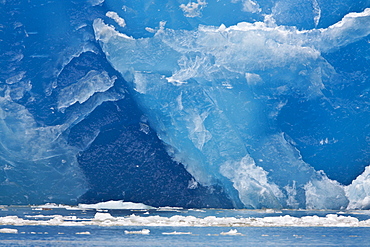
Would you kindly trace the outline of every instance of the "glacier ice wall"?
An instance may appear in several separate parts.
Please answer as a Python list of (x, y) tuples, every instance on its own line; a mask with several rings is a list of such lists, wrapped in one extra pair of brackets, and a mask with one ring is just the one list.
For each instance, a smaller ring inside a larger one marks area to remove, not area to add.
[(38, 204), (48, 202), (74, 204), (80, 202), (94, 202), (113, 199), (143, 202), (156, 206), (217, 207), (231, 208), (232, 204), (219, 185), (205, 187), (198, 184), (182, 165), (172, 160), (166, 152), (165, 148), (147, 122), (146, 118), (131, 97), (121, 76), (110, 66), (95, 39), (92, 25), (94, 19), (106, 16), (106, 10), (101, 5), (104, 1), (42, 1), (38, 2), (20, 1), (0, 1), (0, 30), (1, 34), (0, 59), (1, 66), (0, 77), (0, 113), (1, 117), (0, 146), (0, 204)]
[[(99, 19), (94, 20), (95, 34), (113, 67), (120, 72), (134, 90), (133, 94), (161, 139), (170, 146), (169, 151), (174, 158), (186, 165), (186, 169), (202, 184), (208, 185), (221, 183), (237, 206), (240, 200), (244, 206), (256, 208), (263, 207), (289, 207), (334, 208), (346, 207), (348, 201), (343, 188), (338, 182), (329, 179), (324, 171), (316, 171), (314, 165), (320, 166), (322, 161), (314, 160), (312, 165), (304, 161), (297, 142), (303, 137), (282, 130), (288, 124), (280, 115), (285, 109), (316, 102), (311, 106), (325, 109), (311, 109), (308, 118), (315, 115), (336, 114), (336, 109), (341, 108), (340, 99), (330, 88), (340, 78), (336, 69), (325, 57), (370, 35), (370, 8), (362, 12), (345, 15), (342, 20), (325, 28), (305, 30), (299, 30), (295, 27), (278, 25), (274, 19), (276, 14), (266, 15), (263, 22), (243, 22), (227, 27), (223, 24), (219, 26), (201, 25), (190, 30), (166, 28), (166, 23), (160, 21), (157, 29), (146, 29), (155, 33), (150, 37), (129, 36), (130, 32), (119, 32)], [(199, 1), (185, 8), (182, 4), (185, 17), (199, 17), (205, 5)], [(316, 147), (345, 140), (326, 137), (314, 140)], [(319, 129), (329, 135), (337, 126), (327, 123)], [(332, 177), (340, 180), (335, 173)], [(342, 183), (348, 182), (343, 178)]]
[(370, 1), (307, 0), (291, 1), (268, 0), (170, 1), (91, 0), (78, 2), (41, 1), (37, 3), (20, 1), (0, 1), (1, 9), (1, 94), (0, 203), (11, 204), (54, 202), (73, 203), (120, 199), (146, 203), (154, 206), (280, 208), (368, 208), (370, 192), (368, 188), (369, 134), (368, 84), (369, 68)]

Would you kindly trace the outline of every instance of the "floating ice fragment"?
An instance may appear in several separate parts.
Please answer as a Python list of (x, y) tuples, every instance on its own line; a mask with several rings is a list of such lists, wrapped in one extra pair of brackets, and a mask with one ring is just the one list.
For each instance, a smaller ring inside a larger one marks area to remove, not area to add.
[(164, 207), (160, 207), (156, 210), (159, 211), (179, 211), (183, 209), (182, 207), (171, 207), (168, 206)]
[(141, 229), (143, 230), (135, 231), (130, 231), (126, 230), (124, 231), (126, 235), (127, 234), (141, 234), (146, 235), (150, 233), (150, 230), (148, 229)]
[(18, 230), (16, 229), (5, 228), (1, 228), (0, 231), (0, 233), (8, 233), (17, 234), (18, 232)]
[(175, 231), (171, 232), (164, 232), (161, 234), (166, 235), (190, 235), (193, 233), (189, 232), (180, 232)]
[(109, 219), (113, 219), (113, 216), (109, 213), (103, 213), (97, 212), (94, 217), (94, 220), (103, 221)]
[(232, 229), (228, 232), (221, 232), (220, 235), (234, 235), (245, 236), (241, 233), (239, 233), (236, 229)]
[(85, 232), (77, 232), (74, 234), (83, 235), (90, 235), (91, 233), (87, 231)]
[(75, 206), (66, 205), (60, 204), (51, 203), (47, 203), (43, 205), (31, 206), (32, 210), (49, 210), (59, 208), (63, 208), (67, 210), (79, 210), (81, 209)]

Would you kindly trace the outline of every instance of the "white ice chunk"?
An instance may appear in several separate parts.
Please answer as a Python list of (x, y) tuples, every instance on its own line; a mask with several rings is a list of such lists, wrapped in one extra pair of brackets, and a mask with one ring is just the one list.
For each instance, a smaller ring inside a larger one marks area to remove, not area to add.
[(220, 235), (228, 235), (237, 236), (235, 235), (243, 236), (243, 234), (238, 232), (236, 229), (232, 229), (228, 232), (221, 232)]
[(43, 205), (31, 206), (32, 208), (32, 210), (42, 210), (53, 209), (62, 208), (68, 210), (79, 210), (81, 209), (75, 206), (66, 205), (60, 204), (51, 203), (47, 203)]
[(185, 16), (188, 17), (198, 17), (201, 15), (201, 11), (207, 4), (208, 3), (204, 0), (197, 0), (197, 2), (190, 2), (190, 1), (185, 5), (186, 4), (181, 4), (180, 7), (183, 11)]
[(100, 19), (95, 19), (93, 25), (94, 26), (95, 38), (98, 40), (102, 40), (100, 41), (106, 42), (112, 37), (117, 36), (129, 39), (133, 39), (133, 38), (121, 33), (117, 32), (113, 26), (107, 25)]
[(255, 208), (261, 208), (262, 205), (267, 205), (272, 208), (282, 208), (278, 200), (283, 195), (279, 188), (273, 183), (268, 181), (267, 174), (268, 176), (268, 172), (264, 171), (263, 168), (257, 166), (252, 158), (247, 154), (240, 162), (234, 163), (227, 162), (221, 166), (220, 170), (223, 175), (228, 178), (233, 182), (233, 186), (239, 191), (239, 196), (244, 205), (248, 207)]
[(246, 73), (245, 76), (248, 84), (251, 85), (257, 85), (263, 83), (263, 81), (261, 77), (260, 76), (260, 75), (252, 73)]
[(107, 220), (108, 219), (113, 219), (113, 216), (109, 213), (105, 213), (97, 212), (94, 217), (94, 220), (103, 221)]
[(336, 181), (328, 179), (324, 174), (319, 180), (313, 179), (304, 186), (306, 197), (306, 209), (344, 209), (348, 204), (348, 200), (345, 195), (344, 188)]
[(364, 172), (360, 175), (349, 185), (345, 187), (346, 194), (350, 202), (349, 201), (348, 209), (370, 209), (370, 166), (367, 166)]
[(0, 231), (0, 233), (8, 233), (17, 234), (18, 232), (18, 230), (16, 229), (5, 228), (1, 228)]
[(143, 230), (135, 231), (130, 231), (126, 230), (124, 231), (126, 235), (127, 234), (140, 234), (147, 235), (151, 232), (150, 231), (149, 229), (141, 229)]
[(151, 33), (155, 33), (157, 31), (155, 29), (148, 27), (146, 27), (145, 30)]
[(106, 16), (114, 20), (119, 26), (124, 27), (126, 26), (125, 20), (119, 16), (116, 12), (110, 11), (109, 10), (106, 14)]
[(95, 204), (79, 204), (78, 207), (82, 209), (154, 209), (154, 207), (148, 206), (142, 203), (125, 202), (121, 200), (117, 201), (115, 201), (111, 200), (111, 201), (97, 203)]
[(166, 235), (190, 235), (193, 233), (191, 232), (180, 232), (175, 231), (171, 232), (164, 232), (161, 234)]

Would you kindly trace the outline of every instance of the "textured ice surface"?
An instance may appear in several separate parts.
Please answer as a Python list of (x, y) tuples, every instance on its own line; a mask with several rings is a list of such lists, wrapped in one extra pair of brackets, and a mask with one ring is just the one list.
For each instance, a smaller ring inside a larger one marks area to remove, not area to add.
[[(340, 184), (327, 178), (324, 172), (316, 172), (312, 166), (304, 162), (293, 137), (283, 131), (279, 123), (279, 114), (288, 103), (298, 97), (304, 102), (316, 101), (322, 104), (331, 104), (330, 108), (335, 109), (325, 85), (331, 83), (336, 72), (334, 67), (321, 54), (338, 50), (367, 36), (370, 32), (370, 8), (363, 12), (347, 14), (341, 21), (326, 28), (300, 31), (293, 27), (279, 26), (268, 21), (251, 23), (241, 22), (233, 26), (200, 26), (194, 30), (175, 30), (161, 26), (153, 37), (136, 39), (118, 32), (111, 26), (107, 25), (100, 19), (94, 20), (94, 28), (97, 40), (101, 41), (103, 50), (114, 68), (119, 71), (135, 91), (133, 95), (140, 105), (160, 138), (171, 147), (170, 151), (176, 160), (182, 162), (199, 183), (207, 185), (220, 183), (238, 207), (239, 200), (247, 207), (285, 207), (334, 208), (346, 207), (348, 201)], [(317, 140), (320, 145), (329, 144), (329, 139), (323, 141)]]
[(26, 1), (0, 1), (1, 16), (0, 81), (0, 204), (40, 204), (50, 202), (74, 204), (114, 200), (131, 201), (153, 206), (279, 208), (369, 208), (369, 120), (369, 68), (370, 1), (354, 2), (350, 0), (274, 1), (267, 0), (173, 1), (90, 0), (78, 2), (42, 1), (37, 3)]
[(110, 66), (95, 39), (92, 27), (93, 20), (99, 17), (105, 17), (123, 27), (123, 19), (103, 7), (104, 1), (61, 2), (52, 1), (39, 3), (25, 1), (1, 2), (1, 33), (7, 34), (1, 40), (0, 113), (1, 117), (0, 146), (0, 204), (39, 204), (50, 202), (70, 204), (99, 202), (103, 200), (118, 199), (145, 203), (156, 206), (165, 206), (170, 205), (196, 207), (233, 207), (223, 191), (218, 187), (205, 187), (197, 183), (184, 167), (171, 159), (166, 152), (164, 146), (149, 125), (146, 118), (131, 97), (121, 76)]

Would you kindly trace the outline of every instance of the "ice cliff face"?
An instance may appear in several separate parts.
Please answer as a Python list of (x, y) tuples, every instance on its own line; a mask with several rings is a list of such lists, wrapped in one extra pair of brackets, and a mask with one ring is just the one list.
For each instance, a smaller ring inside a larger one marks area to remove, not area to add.
[[(1, 111), (2, 115), (1, 156), (4, 161), (0, 196), (3, 203), (72, 202), (77, 200), (90, 202), (113, 199), (131, 200), (157, 206), (279, 208), (368, 208), (368, 198), (369, 132), (368, 94), (370, 14), (370, 3), (365, 1), (355, 4), (351, 2), (291, 1), (172, 1), (156, 3), (145, 1), (106, 1), (64, 4), (51, 2), (40, 4), (4, 2), (5, 16), (3, 30), (9, 32), (4, 41), (3, 56)], [(39, 18), (44, 18), (60, 27), (48, 29), (48, 23), (40, 23)], [(58, 8), (65, 10), (56, 15), (44, 14)], [(32, 13), (21, 15), (29, 7)]]

